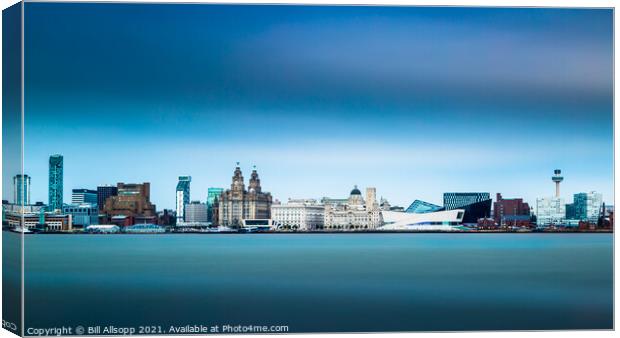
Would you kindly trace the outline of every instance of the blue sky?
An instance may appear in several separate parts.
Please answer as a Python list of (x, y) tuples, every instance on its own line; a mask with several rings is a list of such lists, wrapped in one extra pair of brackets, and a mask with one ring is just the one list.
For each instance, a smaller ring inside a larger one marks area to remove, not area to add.
[(92, 188), (105, 183), (150, 181), (153, 201), (160, 207), (173, 208), (178, 175), (192, 175), (192, 199), (205, 200), (208, 187), (229, 187), (236, 160), (240, 162), (247, 179), (252, 165), (257, 165), (264, 189), (282, 201), (290, 197), (345, 197), (354, 185), (376, 187), (378, 195), (404, 207), (417, 198), (440, 204), (444, 191), (483, 191), (528, 199), (553, 195), (552, 169), (562, 168), (566, 178), (562, 186), (563, 196), (571, 201), (573, 193), (595, 190), (603, 193), (605, 202), (613, 203), (612, 52), (612, 10), (391, 7), (80, 4), (27, 3), (26, 8), (25, 84), (26, 92), (25, 172), (32, 176), (32, 201), (47, 201), (47, 157), (58, 152), (65, 156), (65, 200), (69, 201), (71, 188)]

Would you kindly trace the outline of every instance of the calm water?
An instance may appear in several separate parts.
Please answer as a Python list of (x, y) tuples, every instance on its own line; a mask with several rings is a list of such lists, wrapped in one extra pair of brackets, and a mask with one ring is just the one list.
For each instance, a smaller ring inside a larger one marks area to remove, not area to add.
[(613, 236), (609, 234), (400, 234), (246, 235), (26, 235), (26, 327), (47, 327), (62, 325), (175, 325), (198, 324), (289, 325), (291, 332), (331, 331), (498, 330), (543, 329), (611, 329), (613, 324), (613, 287), (612, 264)]

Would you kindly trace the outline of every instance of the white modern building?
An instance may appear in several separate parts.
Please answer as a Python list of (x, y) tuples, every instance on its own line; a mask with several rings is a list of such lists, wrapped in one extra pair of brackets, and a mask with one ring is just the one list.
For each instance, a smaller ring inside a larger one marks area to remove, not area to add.
[(552, 225), (556, 225), (563, 224), (565, 220), (566, 216), (566, 206), (563, 198), (555, 197), (549, 197), (545, 198), (540, 198), (536, 200), (536, 209), (537, 227), (546, 227)]
[(185, 205), (185, 223), (206, 223), (209, 221), (208, 216), (208, 207), (206, 203), (202, 203), (198, 201), (193, 201), (190, 203)]
[(274, 225), (278, 230), (310, 231), (311, 230), (322, 229), (324, 225), (325, 207), (321, 204), (317, 203), (317, 201), (312, 199), (289, 199), (288, 203), (284, 204), (273, 204), (271, 207), (271, 214)]
[(371, 187), (366, 189), (366, 200), (363, 199), (360, 190), (355, 186), (346, 202), (342, 203), (329, 203), (325, 204), (325, 213), (324, 228), (327, 230), (340, 230), (344, 231), (365, 230), (370, 230), (375, 229), (380, 226), (383, 222), (380, 209), (376, 199), (376, 189)]
[(424, 213), (412, 213), (396, 211), (382, 211), (383, 225), (377, 230), (396, 231), (457, 231), (466, 230), (466, 228), (461, 226), (465, 211), (462, 209), (453, 209), (449, 210)]

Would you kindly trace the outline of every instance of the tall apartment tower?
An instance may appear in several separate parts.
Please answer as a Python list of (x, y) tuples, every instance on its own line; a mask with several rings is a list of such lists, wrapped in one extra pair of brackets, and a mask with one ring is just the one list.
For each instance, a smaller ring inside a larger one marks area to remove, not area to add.
[(176, 214), (177, 220), (185, 220), (185, 205), (190, 203), (190, 188), (191, 176), (179, 176), (178, 183), (176, 189)]
[(18, 205), (30, 205), (30, 183), (31, 179), (30, 176), (18, 174), (18, 175), (14, 176), (13, 180), (14, 188), (14, 198), (13, 202)]
[(49, 174), (48, 195), (49, 199), (48, 203), (48, 207), (50, 211), (58, 210), (62, 210), (63, 202), (63, 156), (59, 154), (49, 156)]

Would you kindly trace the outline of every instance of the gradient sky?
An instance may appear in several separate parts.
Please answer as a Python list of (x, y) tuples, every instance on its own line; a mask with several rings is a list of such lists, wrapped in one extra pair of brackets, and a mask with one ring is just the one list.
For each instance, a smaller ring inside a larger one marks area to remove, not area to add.
[(70, 201), (71, 188), (88, 188), (119, 182), (152, 182), (152, 200), (159, 208), (173, 208), (178, 175), (192, 175), (192, 199), (205, 200), (208, 187), (229, 187), (236, 160), (240, 161), (247, 181), (253, 163), (258, 167), (264, 189), (279, 199), (329, 196), (346, 198), (353, 185), (372, 186), (393, 204), (406, 206), (415, 198), (441, 204), (444, 191), (472, 191), (501, 192), (506, 197), (523, 197), (533, 205), (536, 197), (551, 196), (555, 190), (550, 178), (554, 168), (563, 169), (562, 196), (571, 202), (573, 193), (595, 190), (603, 193), (604, 201), (613, 204), (613, 77), (612, 10), (395, 7), (84, 4), (26, 3), (25, 110), (25, 173), (32, 175), (32, 201), (47, 201), (48, 155), (59, 152), (65, 156), (65, 201)]

